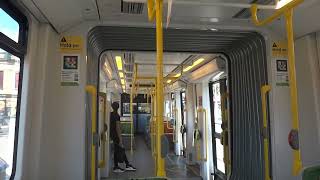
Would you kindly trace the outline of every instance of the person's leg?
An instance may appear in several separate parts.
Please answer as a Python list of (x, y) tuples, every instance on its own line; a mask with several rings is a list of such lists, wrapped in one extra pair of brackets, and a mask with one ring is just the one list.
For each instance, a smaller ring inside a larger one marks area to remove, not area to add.
[(125, 148), (124, 150), (121, 146), (120, 148), (122, 148), (122, 152), (125, 153), (123, 155), (124, 161), (126, 165), (126, 166), (125, 170), (128, 171), (136, 171), (136, 168), (130, 164), (127, 158), (125, 151)]
[(126, 164), (126, 166), (130, 165), (129, 161), (128, 161), (124, 148), (122, 151), (124, 152), (124, 156), (123, 156), (125, 164)]
[(118, 145), (117, 147), (116, 143), (114, 143), (114, 167), (118, 167), (118, 152), (119, 154)]
[(118, 173), (124, 172), (124, 169), (120, 168), (119, 165), (119, 161), (118, 156), (119, 158), (119, 153), (121, 153), (121, 149), (119, 148), (121, 148), (115, 141), (114, 144), (114, 165), (113, 172)]

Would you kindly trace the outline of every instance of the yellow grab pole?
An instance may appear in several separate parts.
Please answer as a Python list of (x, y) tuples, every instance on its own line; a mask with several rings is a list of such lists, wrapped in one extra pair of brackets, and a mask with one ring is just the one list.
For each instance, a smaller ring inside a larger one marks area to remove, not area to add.
[[(285, 6), (281, 8), (268, 18), (260, 22), (257, 17), (257, 5), (252, 5), (251, 9), (252, 17), (253, 22), (258, 26), (262, 26), (271, 22), (283, 14), (285, 15), (287, 33), (288, 45), (288, 55), (289, 73), (290, 95), (291, 103), (292, 125), (292, 131), (299, 132), (299, 119), (298, 110), (297, 89), (296, 82), (295, 59), (294, 41), (293, 28), (293, 8), (300, 4), (305, 0), (293, 0)], [(298, 175), (302, 168), (302, 165), (300, 148), (296, 149), (293, 149), (293, 175), (296, 176)]]
[[(134, 122), (133, 117), (133, 97), (135, 85), (135, 70), (134, 71), (133, 79), (132, 83), (130, 97), (130, 114), (131, 126), (130, 130), (131, 128), (131, 138), (130, 142), (131, 150), (131, 154), (133, 154), (133, 120)], [(135, 65), (134, 68), (134, 69), (136, 69)]]
[[(293, 15), (293, 10), (291, 9), (285, 13), (288, 43), (288, 54), (289, 58), (288, 62), (289, 66), (289, 76), (290, 90), (291, 102), (292, 122), (292, 129), (295, 131), (299, 132), (299, 122), (298, 107), (297, 90), (296, 79), (295, 58), (294, 46), (293, 29), (292, 21)], [(300, 149), (294, 149), (293, 152), (294, 161), (293, 164), (293, 173), (296, 177), (297, 176), (302, 168), (301, 156)]]
[(264, 156), (265, 162), (264, 160), (265, 172), (265, 180), (270, 180), (270, 176), (269, 161), (269, 140), (267, 135), (268, 133), (268, 129), (267, 112), (267, 108), (266, 95), (271, 89), (271, 87), (267, 85), (263, 85), (261, 89), (261, 94), (262, 106), (263, 118), (264, 136)]
[(89, 85), (85, 87), (86, 91), (86, 92), (90, 94), (92, 99), (91, 104), (92, 107), (91, 112), (91, 133), (92, 137), (91, 150), (91, 180), (96, 180), (96, 157), (94, 140), (94, 136), (96, 132), (96, 117), (97, 109), (96, 105), (97, 101), (97, 90), (94, 86), (90, 85)]
[(157, 139), (156, 137), (157, 145), (157, 173), (156, 173), (158, 177), (166, 177), (164, 158), (162, 158), (161, 153), (161, 138), (164, 132), (163, 119), (163, 108), (164, 104), (163, 95), (163, 26), (162, 22), (163, 12), (163, 0), (156, 0), (156, 37), (157, 59), (157, 91)]

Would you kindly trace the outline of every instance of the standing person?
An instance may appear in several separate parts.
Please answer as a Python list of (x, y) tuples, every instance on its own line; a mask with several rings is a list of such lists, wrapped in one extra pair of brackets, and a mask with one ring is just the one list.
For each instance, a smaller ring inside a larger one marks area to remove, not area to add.
[[(136, 168), (132, 166), (129, 162), (125, 153), (122, 139), (121, 132), (120, 121), (120, 117), (118, 113), (119, 105), (119, 103), (115, 102), (113, 102), (111, 106), (112, 106), (113, 112), (110, 113), (110, 136), (113, 141), (114, 145), (114, 165), (113, 172), (117, 173), (121, 173), (125, 171), (134, 171), (137, 169)], [(127, 168), (123, 169), (120, 167), (119, 166), (119, 156), (121, 156), (125, 159), (123, 159), (126, 165), (126, 167)], [(122, 153), (124, 154), (119, 154)]]

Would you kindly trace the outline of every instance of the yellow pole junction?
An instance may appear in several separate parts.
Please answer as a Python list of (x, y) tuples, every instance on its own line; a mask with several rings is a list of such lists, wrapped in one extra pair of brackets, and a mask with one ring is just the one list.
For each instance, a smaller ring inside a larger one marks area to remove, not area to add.
[[(262, 26), (267, 24), (271, 22), (282, 15), (285, 15), (287, 33), (288, 45), (288, 52), (289, 74), (290, 93), (291, 101), (292, 124), (292, 131), (299, 132), (299, 119), (298, 112), (297, 89), (296, 80), (295, 59), (294, 42), (293, 27), (292, 23), (293, 19), (293, 9), (305, 0), (294, 0), (289, 3), (283, 7), (279, 9), (272, 15), (268, 18), (262, 21), (259, 21), (257, 15), (257, 9), (258, 9), (256, 4), (252, 5), (251, 9), (253, 22), (258, 26)], [(296, 176), (298, 175), (302, 168), (301, 155), (300, 149), (293, 149), (293, 156), (294, 160), (293, 165), (293, 175)]]
[(87, 90), (85, 91), (91, 95), (91, 108), (92, 106), (91, 113), (91, 133), (92, 137), (91, 150), (91, 180), (96, 180), (96, 152), (95, 147), (94, 136), (96, 132), (96, 122), (97, 116), (96, 118), (97, 106), (97, 90), (95, 86), (89, 85), (84, 88)]

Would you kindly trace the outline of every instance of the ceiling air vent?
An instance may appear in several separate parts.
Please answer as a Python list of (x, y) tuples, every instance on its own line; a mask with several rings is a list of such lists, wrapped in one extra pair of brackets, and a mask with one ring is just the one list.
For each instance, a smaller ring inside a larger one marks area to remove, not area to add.
[(142, 14), (143, 12), (144, 7), (144, 3), (137, 3), (129, 2), (125, 2), (122, 0), (121, 3), (121, 11), (122, 13), (131, 14)]

